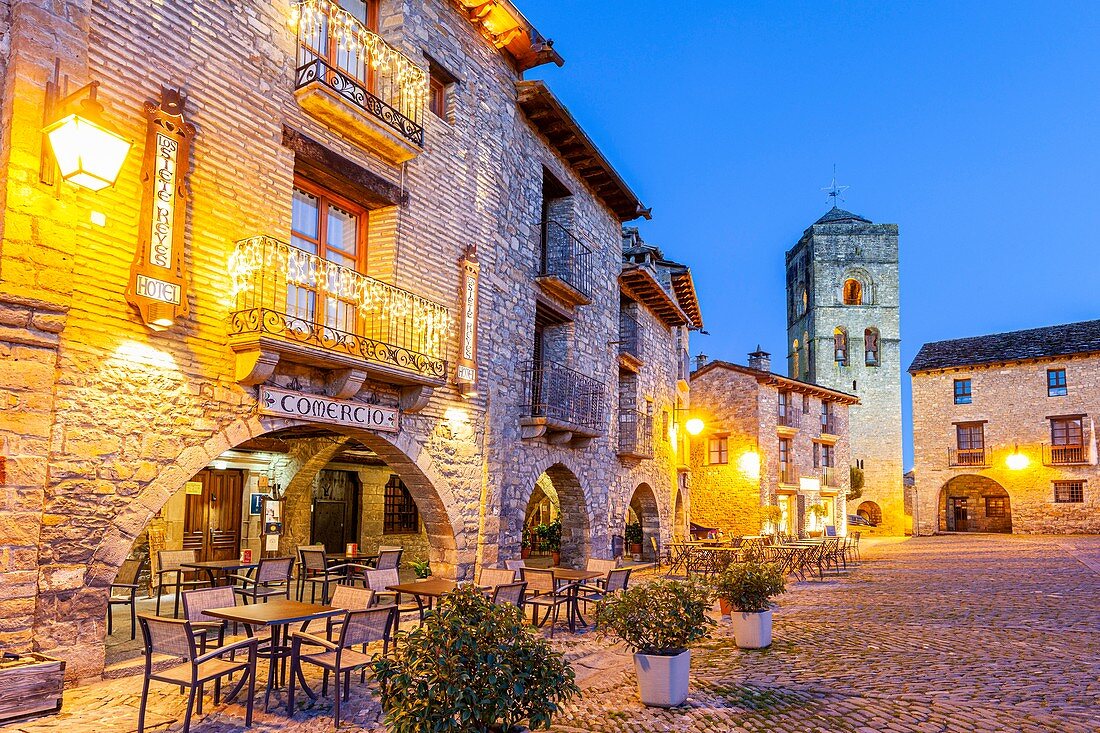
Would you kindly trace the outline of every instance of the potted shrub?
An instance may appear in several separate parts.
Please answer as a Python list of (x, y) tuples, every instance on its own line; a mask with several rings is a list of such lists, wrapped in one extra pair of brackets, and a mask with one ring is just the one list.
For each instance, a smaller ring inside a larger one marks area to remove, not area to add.
[(625, 541), (628, 546), (628, 550), (635, 561), (640, 561), (642, 552), (643, 534), (641, 523), (627, 523), (625, 526)]
[(410, 561), (408, 564), (418, 579), (424, 579), (430, 577), (432, 574), (429, 561)]
[(562, 524), (560, 518), (548, 525), (545, 525), (544, 538), (543, 536), (544, 549), (550, 551), (552, 556), (552, 565), (557, 567), (560, 563), (560, 554), (562, 538)]
[[(815, 519), (814, 526), (820, 527), (828, 513), (827, 509), (821, 502), (810, 504), (807, 508), (807, 513)], [(811, 537), (820, 537), (823, 533), (823, 529), (818, 529), (808, 531)]]
[(527, 559), (531, 553), (531, 542), (529, 532), (525, 530), (521, 542), (521, 559)]
[(441, 598), (438, 608), (427, 613), (420, 627), (395, 635), (392, 657), (378, 657), (371, 663), (379, 684), (384, 720), (392, 733), (517, 733), (524, 730), (520, 722), (526, 720), (531, 729), (547, 728), (563, 703), (578, 692), (572, 667), (541, 637), (530, 632), (519, 609), (508, 604), (494, 605), (474, 585), (464, 585)]
[(682, 704), (686, 700), (689, 683), (690, 659), (688, 644), (708, 636), (714, 621), (706, 614), (714, 599), (710, 587), (695, 580), (681, 581), (660, 580), (637, 586), (613, 594), (600, 602), (597, 612), (598, 623), (604, 633), (618, 637), (634, 652), (634, 660), (642, 703), (649, 706), (670, 707)]
[(764, 532), (774, 534), (780, 532), (783, 515), (782, 509), (779, 506), (773, 505), (763, 506), (761, 512), (761, 516), (764, 527)]
[(716, 579), (715, 590), (721, 604), (723, 616), (730, 615), (736, 644), (740, 648), (763, 648), (769, 646), (772, 640), (772, 623), (771, 598), (785, 592), (785, 576), (779, 567), (771, 563), (751, 561), (730, 564)]

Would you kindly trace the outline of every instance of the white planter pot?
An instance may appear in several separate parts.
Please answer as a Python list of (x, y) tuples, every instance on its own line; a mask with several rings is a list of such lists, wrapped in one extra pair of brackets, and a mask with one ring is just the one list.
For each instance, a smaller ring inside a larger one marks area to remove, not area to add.
[(690, 649), (674, 656), (664, 656), (640, 654), (634, 654), (634, 662), (638, 679), (640, 696), (644, 705), (659, 707), (672, 707), (682, 704), (687, 698), (689, 683), (690, 659)]
[(763, 612), (749, 613), (734, 611), (731, 615), (732, 625), (736, 645), (740, 648), (753, 649), (764, 648), (772, 644), (772, 611), (768, 610)]

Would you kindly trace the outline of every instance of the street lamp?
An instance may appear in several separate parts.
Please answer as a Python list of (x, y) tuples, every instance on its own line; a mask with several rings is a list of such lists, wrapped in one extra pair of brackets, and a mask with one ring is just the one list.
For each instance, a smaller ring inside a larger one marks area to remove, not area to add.
[[(114, 131), (103, 118), (103, 107), (96, 98), (99, 81), (92, 81), (74, 93), (56, 101), (56, 86), (47, 91), (48, 123), (43, 130), (63, 179), (95, 191), (114, 185), (133, 142)], [(52, 115), (64, 112), (74, 99), (85, 93), (89, 96), (81, 101), (79, 109), (56, 119)]]
[(1018, 444), (1015, 444), (1013, 453), (1007, 456), (1006, 462), (1009, 469), (1014, 470), (1023, 470), (1029, 465), (1030, 461), (1027, 456), (1019, 451)]
[(685, 424), (685, 429), (688, 434), (692, 436), (697, 436), (704, 430), (705, 426), (704, 422), (699, 418), (689, 418)]

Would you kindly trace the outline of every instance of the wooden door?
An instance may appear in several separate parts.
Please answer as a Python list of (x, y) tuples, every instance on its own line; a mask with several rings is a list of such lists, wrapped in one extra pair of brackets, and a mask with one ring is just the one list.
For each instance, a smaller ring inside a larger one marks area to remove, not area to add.
[(341, 553), (345, 551), (348, 539), (347, 524), (347, 503), (343, 500), (315, 499), (313, 503), (311, 535), (311, 544), (323, 544), (328, 553)]
[(205, 469), (195, 476), (193, 481), (202, 483), (202, 493), (186, 495), (183, 538), (183, 549), (196, 549), (199, 561), (235, 559), (239, 556), (241, 515), (243, 495), (243, 476), (241, 471)]
[(967, 498), (964, 497), (960, 498), (951, 498), (950, 516), (952, 517), (955, 531), (963, 532), (968, 530)]

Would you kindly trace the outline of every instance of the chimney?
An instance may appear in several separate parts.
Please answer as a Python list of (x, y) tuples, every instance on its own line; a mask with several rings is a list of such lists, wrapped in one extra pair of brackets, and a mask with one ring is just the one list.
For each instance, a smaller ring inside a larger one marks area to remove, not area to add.
[(696, 370), (700, 369), (707, 364), (709, 358), (705, 353), (700, 352), (695, 358), (696, 366), (695, 365)]
[(771, 372), (770, 355), (768, 352), (764, 352), (758, 343), (756, 351), (749, 354), (748, 365), (750, 368), (766, 372)]

